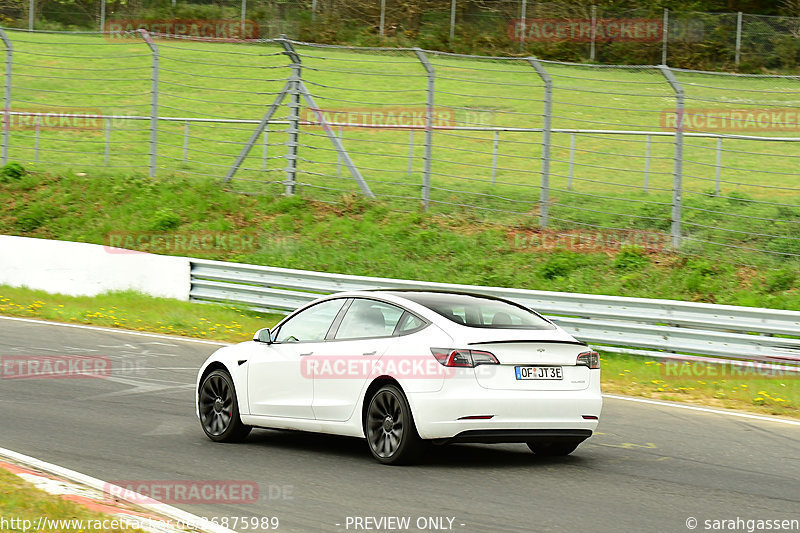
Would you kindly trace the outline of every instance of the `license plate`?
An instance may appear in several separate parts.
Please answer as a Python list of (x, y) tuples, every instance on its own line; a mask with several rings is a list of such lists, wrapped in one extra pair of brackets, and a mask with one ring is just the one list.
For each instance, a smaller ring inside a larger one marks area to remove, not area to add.
[(554, 366), (515, 366), (516, 380), (563, 380), (563, 374), (562, 367)]

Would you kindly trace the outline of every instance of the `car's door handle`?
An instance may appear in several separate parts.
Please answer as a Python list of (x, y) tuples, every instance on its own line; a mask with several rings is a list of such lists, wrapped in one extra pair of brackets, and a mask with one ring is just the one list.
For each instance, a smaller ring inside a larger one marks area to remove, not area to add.
[(365, 356), (369, 356), (374, 355), (378, 352), (375, 350), (371, 352), (364, 352), (363, 355)]
[(313, 355), (313, 350), (312, 352), (305, 353), (301, 353), (298, 355), (303, 356), (309, 356)]

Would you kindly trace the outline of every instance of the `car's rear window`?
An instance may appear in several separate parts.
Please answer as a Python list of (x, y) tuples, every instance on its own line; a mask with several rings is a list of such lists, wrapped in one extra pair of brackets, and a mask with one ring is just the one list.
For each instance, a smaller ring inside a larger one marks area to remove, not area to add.
[(393, 293), (424, 306), (456, 323), (472, 327), (498, 329), (554, 329), (554, 326), (539, 315), (522, 306), (494, 298), (476, 295), (428, 292), (398, 292)]

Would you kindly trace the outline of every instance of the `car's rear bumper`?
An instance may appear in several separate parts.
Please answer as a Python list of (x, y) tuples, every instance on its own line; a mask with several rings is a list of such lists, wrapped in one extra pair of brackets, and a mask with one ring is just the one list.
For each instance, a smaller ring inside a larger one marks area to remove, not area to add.
[[(423, 439), (443, 439), (464, 442), (527, 442), (536, 436), (543, 437), (547, 431), (554, 437), (582, 436), (587, 437), (596, 430), (602, 406), (602, 398), (599, 391), (592, 388), (580, 391), (525, 391), (489, 390), (478, 387), (459, 387), (459, 391), (442, 391), (434, 393), (420, 393), (408, 395), (418, 432)], [(492, 416), (487, 419), (466, 418), (478, 416)], [(525, 438), (528, 431), (531, 438)]]

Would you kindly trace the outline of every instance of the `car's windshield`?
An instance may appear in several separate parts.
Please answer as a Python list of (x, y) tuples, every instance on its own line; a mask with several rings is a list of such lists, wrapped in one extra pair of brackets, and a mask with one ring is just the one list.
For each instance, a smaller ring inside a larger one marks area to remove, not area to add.
[(479, 328), (506, 329), (554, 329), (554, 326), (539, 315), (519, 305), (493, 298), (476, 295), (430, 292), (395, 292), (394, 294), (415, 302), (426, 307), (456, 323)]

